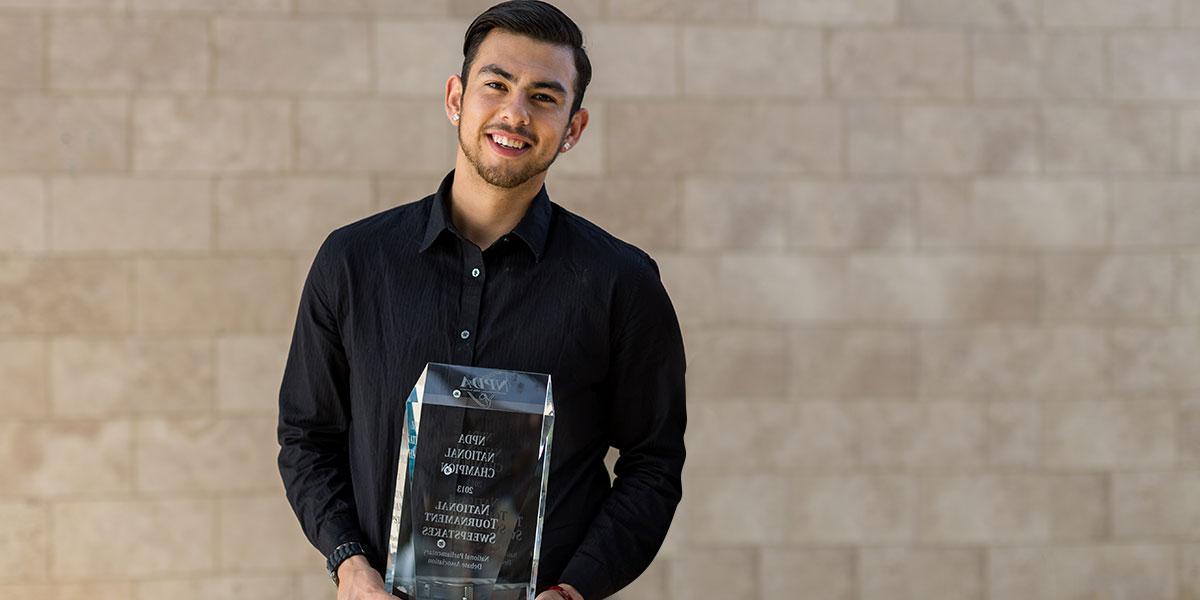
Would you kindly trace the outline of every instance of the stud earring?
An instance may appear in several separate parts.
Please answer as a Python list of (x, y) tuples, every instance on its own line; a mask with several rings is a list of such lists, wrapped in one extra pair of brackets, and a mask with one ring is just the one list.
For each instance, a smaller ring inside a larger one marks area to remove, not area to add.
[(460, 117), (457, 113), (452, 116), (452, 120), (457, 121), (458, 121)]
[(565, 151), (570, 149), (569, 148), (571, 147), (571, 144), (569, 143), (565, 143), (562, 148), (564, 152)]

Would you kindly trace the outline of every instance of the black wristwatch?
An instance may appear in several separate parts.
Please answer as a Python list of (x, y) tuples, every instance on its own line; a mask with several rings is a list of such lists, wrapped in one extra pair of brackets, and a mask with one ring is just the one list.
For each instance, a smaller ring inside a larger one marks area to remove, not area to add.
[(339, 582), (337, 571), (340, 565), (349, 558), (355, 555), (365, 555), (365, 551), (362, 545), (358, 542), (348, 542), (340, 545), (327, 557), (327, 567), (328, 573), (336, 586)]

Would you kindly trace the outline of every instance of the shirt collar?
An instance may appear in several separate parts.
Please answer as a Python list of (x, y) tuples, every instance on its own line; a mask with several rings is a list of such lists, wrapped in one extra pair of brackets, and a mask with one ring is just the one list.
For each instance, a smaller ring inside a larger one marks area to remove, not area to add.
[[(552, 210), (550, 200), (543, 184), (521, 220), (510, 233), (524, 242), (538, 261), (542, 258), (549, 230)], [(448, 230), (459, 235), (448, 213), (448, 209), (454, 174), (453, 169), (442, 181), (433, 198), (426, 224), (420, 252), (427, 251), (442, 233)]]

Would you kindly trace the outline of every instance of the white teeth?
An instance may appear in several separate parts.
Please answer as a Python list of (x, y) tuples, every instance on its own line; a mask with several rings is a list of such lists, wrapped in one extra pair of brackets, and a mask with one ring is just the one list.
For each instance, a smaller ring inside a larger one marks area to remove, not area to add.
[(507, 147), (517, 149), (523, 148), (526, 144), (524, 142), (517, 140), (513, 140), (497, 134), (493, 134), (492, 137), (497, 144)]

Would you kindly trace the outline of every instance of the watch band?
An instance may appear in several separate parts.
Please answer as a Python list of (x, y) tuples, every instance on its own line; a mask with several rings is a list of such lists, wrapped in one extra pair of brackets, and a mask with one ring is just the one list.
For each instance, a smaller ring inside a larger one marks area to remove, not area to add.
[(327, 557), (327, 570), (330, 577), (336, 586), (340, 583), (337, 574), (338, 567), (346, 560), (352, 556), (357, 555), (365, 555), (365, 551), (362, 545), (358, 542), (348, 542), (340, 545)]

